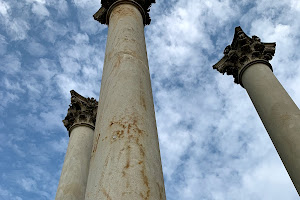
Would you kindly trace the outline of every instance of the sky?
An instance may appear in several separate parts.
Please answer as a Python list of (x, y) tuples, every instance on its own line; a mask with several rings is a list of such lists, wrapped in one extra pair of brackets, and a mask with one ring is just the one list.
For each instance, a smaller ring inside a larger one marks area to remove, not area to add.
[[(241, 26), (246, 34), (259, 36), (262, 42), (276, 42), (276, 53), (271, 62), (275, 75), (298, 106), (300, 105), (300, 56), (299, 52), (300, 40), (300, 0), (159, 0), (152, 6), (150, 14), (152, 21), (145, 29), (147, 48), (163, 169), (167, 200), (295, 200), (299, 198), (293, 185), (245, 89), (233, 82), (233, 77), (224, 75), (211, 68), (222, 57), (224, 48), (232, 42), (235, 26)], [(0, 200), (54, 200), (69, 138), (67, 131), (62, 122), (67, 113), (70, 97), (69, 91), (73, 89), (84, 96), (99, 99), (107, 31), (107, 26), (94, 21), (92, 16), (100, 7), (100, 0), (0, 0), (0, 172)]]

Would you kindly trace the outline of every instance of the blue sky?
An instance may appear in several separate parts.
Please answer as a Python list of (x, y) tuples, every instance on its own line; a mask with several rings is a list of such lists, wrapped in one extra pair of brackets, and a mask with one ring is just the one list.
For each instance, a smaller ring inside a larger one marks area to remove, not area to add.
[[(228, 200), (255, 200), (259, 199), (270, 200), (298, 200), (298, 195), (245, 90), (234, 83), (232, 77), (222, 75), (211, 68), (222, 56), (223, 50), (232, 40), (235, 26), (241, 26), (248, 35), (258, 35), (263, 42), (277, 42), (276, 53), (271, 63), (276, 76), (299, 107), (300, 103), (300, 56), (299, 52), (300, 34), (300, 0), (167, 0), (158, 0), (151, 9), (152, 24), (145, 28), (147, 47), (154, 98), (166, 191), (168, 200)], [(61, 120), (66, 116), (70, 98), (69, 91), (73, 89), (85, 96), (99, 98), (107, 31), (107, 27), (93, 20), (92, 16), (100, 7), (100, 0), (0, 0), (0, 158), (0, 200), (46, 200), (54, 199), (68, 143), (68, 134)]]

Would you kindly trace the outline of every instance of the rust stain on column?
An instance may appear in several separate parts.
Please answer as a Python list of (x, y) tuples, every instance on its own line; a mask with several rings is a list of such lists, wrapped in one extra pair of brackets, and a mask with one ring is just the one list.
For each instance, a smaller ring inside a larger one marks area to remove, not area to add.
[[(130, 1), (123, 1), (124, 3), (118, 5), (111, 10), (111, 14), (109, 18), (109, 26), (104, 67), (100, 95), (100, 101), (105, 103), (99, 105), (98, 112), (102, 118), (97, 118), (95, 130), (102, 133), (95, 137), (93, 158), (90, 163), (90, 174), (89, 174), (85, 200), (97, 200), (101, 199), (124, 200), (131, 200), (135, 199), (152, 200), (165, 199), (164, 189), (160, 189), (164, 184), (159, 149), (152, 94), (144, 34), (144, 22), (141, 11), (137, 3), (127, 3)], [(156, 186), (158, 182), (160, 187)]]

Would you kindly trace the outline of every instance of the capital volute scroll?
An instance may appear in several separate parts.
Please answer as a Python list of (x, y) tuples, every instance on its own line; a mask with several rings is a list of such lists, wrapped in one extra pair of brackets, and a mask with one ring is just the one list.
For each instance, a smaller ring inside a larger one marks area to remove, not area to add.
[(242, 79), (242, 75), (245, 70), (250, 66), (256, 63), (263, 63), (270, 67), (272, 71), (272, 67), (269, 61), (274, 57), (275, 51), (276, 43), (265, 43), (261, 42), (260, 38), (256, 36), (252, 36), (251, 38), (244, 33), (241, 27), (235, 27), (235, 33), (234, 38), (231, 45), (228, 45), (225, 49), (223, 58), (217, 63), (212, 67), (217, 70), (221, 73), (229, 75), (233, 75), (235, 83), (240, 84), (243, 88)]
[(155, 3), (155, 0), (101, 0), (101, 4), (102, 4), (101, 8), (93, 15), (94, 19), (101, 23), (102, 24), (109, 24), (109, 17), (112, 10), (112, 9), (118, 5), (123, 4), (129, 4), (133, 5), (137, 7), (141, 13), (143, 17), (144, 23), (144, 25), (149, 25), (151, 21), (151, 19), (149, 15), (150, 9), (152, 3)]
[(85, 126), (89, 127), (92, 129), (96, 128), (95, 127), (96, 117), (97, 113), (98, 103), (94, 98), (86, 98), (82, 96), (73, 90), (70, 91), (71, 95), (71, 103), (69, 107), (67, 115), (63, 121), (64, 125), (67, 129), (69, 132), (69, 137), (70, 135), (72, 130), (76, 127), (81, 126)]

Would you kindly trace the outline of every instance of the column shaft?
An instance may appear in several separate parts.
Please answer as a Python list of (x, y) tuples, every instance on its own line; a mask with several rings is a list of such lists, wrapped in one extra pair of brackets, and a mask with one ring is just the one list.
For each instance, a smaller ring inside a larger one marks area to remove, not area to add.
[(288, 173), (294, 184), (300, 196), (300, 112), (298, 108), (271, 71), (272, 67), (269, 61), (273, 58), (275, 51), (276, 43), (269, 43), (261, 42), (260, 38), (254, 35), (251, 38), (244, 33), (241, 27), (236, 27), (234, 37), (232, 43), (225, 48), (223, 58), (213, 66), (213, 68), (224, 74), (233, 75), (235, 83), (241, 84), (247, 91), (266, 129), (281, 159), (285, 166)]
[(93, 133), (95, 131), (91, 128), (86, 126), (78, 126), (71, 131), (70, 136), (69, 143), (61, 175), (58, 187), (56, 196), (55, 200), (83, 200), (85, 195), (86, 186), (88, 174), (91, 153), (93, 141)]
[(162, 170), (158, 140), (150, 79), (144, 34), (144, 27), (142, 15), (135, 5), (128, 4), (122, 4), (115, 7), (110, 14), (108, 34), (100, 97), (100, 103), (96, 122), (95, 135), (90, 165), (90, 169), (85, 200), (109, 199), (116, 200), (165, 199), (165, 194)]
[(250, 97), (267, 131), (276, 149), (288, 172), (298, 192), (300, 192), (300, 116), (300, 112), (298, 108), (274, 75), (268, 66), (264, 64), (255, 64), (246, 69), (242, 76), (242, 82)]

